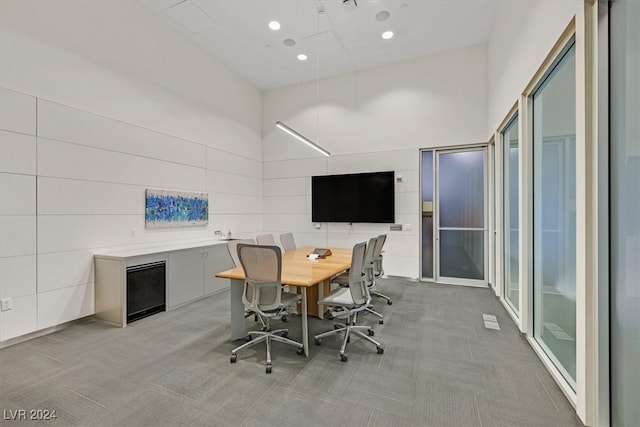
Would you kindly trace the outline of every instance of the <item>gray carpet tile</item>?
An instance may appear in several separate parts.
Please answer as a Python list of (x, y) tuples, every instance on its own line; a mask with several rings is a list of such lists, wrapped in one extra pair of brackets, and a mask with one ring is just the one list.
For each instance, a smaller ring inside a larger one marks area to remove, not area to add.
[[(102, 426), (334, 426), (483, 426), (563, 427), (581, 425), (571, 405), (489, 289), (423, 283), (399, 278), (380, 279), (379, 290), (393, 298), (393, 305), (374, 297), (375, 309), (384, 315), (383, 325), (371, 314), (360, 315), (357, 323), (370, 325), (386, 350), (380, 355), (372, 344), (354, 335), (347, 347), (348, 363), (340, 362), (341, 336), (324, 337), (320, 346), (313, 343), (313, 335), (333, 328), (333, 321), (309, 318), (310, 358), (297, 355), (294, 347), (275, 342), (272, 348), (273, 373), (266, 375), (264, 343), (239, 353), (236, 364), (229, 363), (230, 351), (243, 341), (230, 341), (229, 294), (224, 292), (165, 313), (159, 313), (119, 329), (90, 318), (83, 319), (58, 332), (0, 349), (0, 407), (5, 411), (40, 409), (56, 410), (57, 419), (46, 422), (1, 420), (3, 425)], [(287, 322), (274, 321), (273, 328), (289, 328), (289, 338), (301, 341), (300, 316), (290, 315)], [(485, 329), (482, 314), (495, 315), (501, 330)], [(260, 329), (251, 317), (245, 320), (247, 330)]]

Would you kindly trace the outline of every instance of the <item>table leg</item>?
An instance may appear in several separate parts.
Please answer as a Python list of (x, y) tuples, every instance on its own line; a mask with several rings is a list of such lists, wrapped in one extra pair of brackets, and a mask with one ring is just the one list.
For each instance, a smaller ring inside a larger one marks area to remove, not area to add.
[(302, 310), (301, 323), (302, 321), (302, 332), (303, 344), (305, 356), (309, 356), (308, 328), (307, 313), (307, 296), (306, 287), (301, 287), (302, 302), (301, 306)]
[[(327, 279), (317, 285), (318, 289), (318, 300), (321, 300), (324, 296), (324, 294), (330, 292), (330, 279)], [(326, 309), (326, 305), (321, 305), (323, 306), (318, 306), (318, 317), (319, 319), (323, 319), (324, 312)]]
[(235, 340), (244, 338), (246, 334), (245, 331), (244, 304), (242, 300), (242, 295), (244, 288), (244, 281), (240, 280), (231, 279), (230, 289), (231, 321), (231, 339)]

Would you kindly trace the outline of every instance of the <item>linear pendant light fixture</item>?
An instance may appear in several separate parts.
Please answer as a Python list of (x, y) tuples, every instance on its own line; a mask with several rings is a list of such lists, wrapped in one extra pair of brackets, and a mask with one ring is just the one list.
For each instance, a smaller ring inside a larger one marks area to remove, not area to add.
[(298, 132), (286, 125), (280, 121), (277, 121), (275, 126), (287, 133), (321, 153), (326, 156), (330, 156), (329, 152)]

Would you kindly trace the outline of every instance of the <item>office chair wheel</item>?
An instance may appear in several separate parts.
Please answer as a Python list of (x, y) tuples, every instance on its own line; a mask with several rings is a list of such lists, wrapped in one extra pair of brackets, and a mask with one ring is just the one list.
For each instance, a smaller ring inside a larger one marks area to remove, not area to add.
[(346, 355), (345, 354), (341, 354), (340, 356), (340, 360), (343, 362), (347, 362), (348, 359)]
[(248, 335), (243, 339), (247, 342), (251, 341), (253, 338), (253, 336), (252, 335)]
[(304, 347), (299, 347), (296, 351), (298, 355), (303, 355), (304, 353)]
[(232, 363), (236, 363), (237, 359), (237, 355), (235, 354), (231, 354), (230, 358), (230, 362)]
[(373, 331), (375, 330), (369, 329), (367, 332), (369, 336), (374, 336), (375, 332)]
[(266, 364), (266, 373), (269, 374), (272, 372), (272, 365), (268, 364), (267, 366)]
[(288, 338), (288, 331), (284, 331), (286, 332), (283, 332), (281, 336), (284, 338)]
[(392, 305), (392, 301), (390, 300), (388, 300), (387, 303), (388, 305)]
[(384, 353), (384, 349), (381, 347), (377, 347), (377, 352), (378, 354), (382, 354)]
[(384, 323), (383, 319), (379, 319), (379, 324), (384, 324)]
[(287, 317), (288, 316), (284, 315), (281, 317), (281, 321), (283, 322), (287, 322)]
[(342, 328), (342, 325), (334, 324), (333, 326), (335, 330)]
[(316, 337), (314, 341), (316, 345), (320, 345), (321, 343), (321, 339), (317, 338)]

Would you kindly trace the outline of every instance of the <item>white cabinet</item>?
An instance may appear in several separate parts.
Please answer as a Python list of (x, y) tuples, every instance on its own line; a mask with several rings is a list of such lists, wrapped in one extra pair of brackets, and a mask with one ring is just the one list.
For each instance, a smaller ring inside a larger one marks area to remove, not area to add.
[(199, 248), (190, 250), (178, 251), (169, 253), (167, 273), (167, 308), (170, 309), (179, 305), (199, 298), (204, 296), (204, 260), (206, 256), (206, 248)]
[(226, 245), (216, 245), (207, 247), (173, 252), (169, 253), (167, 300), (168, 309), (180, 305), (228, 288), (230, 283), (228, 279), (215, 278), (215, 274), (234, 267)]
[(207, 248), (207, 254), (204, 265), (204, 294), (207, 295), (223, 290), (228, 289), (230, 285), (230, 279), (216, 278), (214, 274), (233, 268), (234, 266), (233, 262), (228, 252), (227, 245), (223, 244), (224, 245), (217, 245)]
[(229, 254), (226, 243), (185, 244), (112, 253), (95, 255), (95, 316), (121, 326), (126, 326), (126, 267), (152, 261), (167, 260), (166, 277), (166, 306), (168, 310), (215, 293), (228, 288), (230, 283), (228, 279), (215, 278), (215, 274), (233, 267), (233, 263)]

